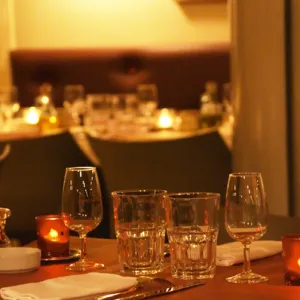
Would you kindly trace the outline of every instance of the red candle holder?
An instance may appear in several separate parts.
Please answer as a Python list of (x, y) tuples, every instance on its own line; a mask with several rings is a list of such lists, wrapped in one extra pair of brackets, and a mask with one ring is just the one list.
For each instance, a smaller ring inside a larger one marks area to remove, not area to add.
[(61, 216), (59, 215), (45, 215), (41, 216), (36, 216), (37, 234), (37, 243), (38, 247), (41, 251), (42, 258), (61, 257), (65, 256), (69, 256), (69, 229), (65, 226)]
[(284, 262), (284, 267), (285, 271), (284, 278), (286, 285), (300, 286), (300, 234), (292, 234), (290, 235), (286, 235), (282, 237), (283, 256)]

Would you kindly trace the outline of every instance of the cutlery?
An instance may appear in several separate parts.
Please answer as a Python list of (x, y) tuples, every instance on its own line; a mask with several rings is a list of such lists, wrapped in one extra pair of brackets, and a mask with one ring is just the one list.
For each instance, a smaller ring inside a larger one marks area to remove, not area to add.
[(98, 300), (113, 299), (111, 298), (116, 299), (116, 297), (118, 297), (117, 299), (122, 299), (122, 296), (126, 295), (130, 293), (134, 292), (139, 288), (143, 286), (143, 284), (144, 284), (150, 281), (154, 281), (162, 285), (164, 285), (164, 289), (169, 288), (175, 287), (175, 285), (173, 283), (166, 279), (165, 278), (155, 277), (154, 278), (145, 276), (142, 276), (138, 278), (138, 282), (137, 286), (132, 287), (126, 290), (109, 294), (108, 294), (94, 298), (92, 298)]
[(170, 293), (173, 293), (185, 290), (191, 288), (196, 287), (202, 285), (204, 285), (204, 282), (197, 282), (195, 283), (187, 284), (176, 286), (170, 286), (153, 291), (137, 293), (137, 294), (129, 296), (126, 296), (118, 298), (120, 300), (132, 300), (147, 299), (153, 297)]

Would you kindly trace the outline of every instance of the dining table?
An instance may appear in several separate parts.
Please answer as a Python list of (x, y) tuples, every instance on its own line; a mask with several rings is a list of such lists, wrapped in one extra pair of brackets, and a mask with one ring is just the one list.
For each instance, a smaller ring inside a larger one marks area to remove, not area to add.
[[(213, 279), (205, 280), (205, 284), (200, 286), (170, 294), (160, 296), (161, 299), (183, 299), (236, 300), (260, 299), (267, 300), (284, 300), (295, 300), (300, 298), (300, 287), (292, 286), (286, 286), (284, 282), (284, 268), (281, 253), (270, 257), (252, 261), (252, 268), (254, 272), (267, 276), (270, 280), (266, 283), (256, 284), (234, 284), (226, 282), (226, 277), (234, 275), (240, 272), (242, 268), (242, 264), (226, 267), (217, 267), (215, 275)], [(78, 274), (78, 272), (67, 271), (65, 268), (67, 262), (52, 264), (42, 264), (38, 270), (27, 273), (5, 274), (0, 274), (0, 288), (10, 286), (33, 282), (37, 282), (48, 279), (63, 276)], [(98, 271), (109, 273), (119, 273), (119, 269), (117, 249), (117, 243), (115, 239), (108, 239), (88, 238), (87, 246), (89, 258), (101, 262), (105, 264), (105, 269)], [(189, 283), (191, 282), (172, 278), (170, 274), (170, 257), (166, 257), (163, 272), (156, 275), (165, 278), (176, 284)], [(79, 248), (80, 243), (78, 237), (71, 237), (70, 247), (74, 249)], [(36, 248), (36, 243), (34, 242), (28, 245)]]

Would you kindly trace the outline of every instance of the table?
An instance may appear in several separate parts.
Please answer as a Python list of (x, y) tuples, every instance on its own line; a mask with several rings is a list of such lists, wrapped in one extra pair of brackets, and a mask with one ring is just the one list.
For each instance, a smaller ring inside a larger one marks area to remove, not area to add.
[[(275, 255), (275, 256), (252, 262), (253, 271), (265, 275), (269, 277), (269, 282), (264, 284), (244, 285), (246, 284), (231, 284), (226, 282), (225, 278), (241, 271), (242, 266), (240, 265), (229, 267), (217, 267), (217, 271), (215, 276), (212, 280), (208, 280), (205, 285), (184, 291), (168, 295), (161, 296), (161, 299), (189, 299), (218, 300), (222, 299), (239, 300), (257, 299), (272, 300), (298, 300), (300, 296), (300, 287), (294, 287), (284, 286), (283, 277), (283, 264), (281, 255)], [(74, 272), (66, 271), (65, 264), (57, 264), (53, 265), (45, 265), (35, 272), (20, 274), (0, 274), (0, 287), (8, 286), (31, 282), (37, 282), (46, 279), (74, 274)], [(112, 240), (92, 238), (88, 240), (88, 254), (90, 258), (104, 262), (106, 266), (105, 272), (112, 272), (117, 273), (119, 269), (117, 258), (116, 240)], [(183, 281), (172, 279), (168, 271), (168, 262), (169, 258), (166, 258), (166, 267), (164, 272), (159, 275), (168, 278), (176, 284)], [(79, 247), (79, 242), (78, 238), (72, 238), (71, 243), (71, 247)]]

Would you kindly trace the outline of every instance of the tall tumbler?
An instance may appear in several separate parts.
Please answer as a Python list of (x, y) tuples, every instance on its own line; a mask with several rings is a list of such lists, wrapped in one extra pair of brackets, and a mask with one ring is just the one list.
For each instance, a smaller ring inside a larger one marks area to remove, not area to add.
[(118, 191), (112, 192), (114, 207), (114, 217), (117, 240), (119, 259), (121, 272), (136, 275), (148, 275), (155, 274), (163, 270), (164, 254), (165, 228), (166, 224), (165, 216), (164, 197), (168, 193), (163, 190), (128, 190), (126, 191)]
[(203, 279), (214, 277), (216, 266), (216, 246), (219, 229), (218, 220), (218, 215), (220, 203), (220, 195), (213, 193), (190, 192), (192, 193), (176, 193), (167, 195), (166, 199), (167, 231), (170, 245), (171, 263), (171, 272), (173, 277), (184, 279)]

